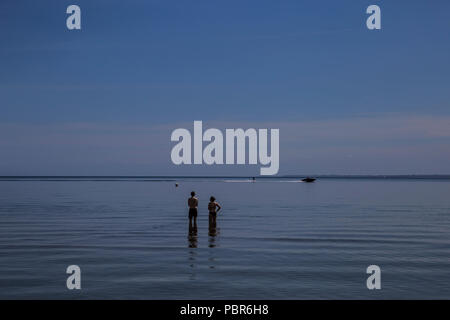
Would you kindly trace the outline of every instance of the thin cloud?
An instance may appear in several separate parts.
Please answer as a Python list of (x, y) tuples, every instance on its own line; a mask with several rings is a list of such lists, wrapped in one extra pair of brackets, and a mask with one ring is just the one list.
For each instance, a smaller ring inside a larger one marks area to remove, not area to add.
[[(383, 116), (297, 122), (228, 122), (204, 121), (204, 129), (214, 127), (221, 129), (230, 128), (280, 128), (280, 174), (298, 172), (337, 173), (450, 173), (450, 116), (410, 115), (385, 115)], [(33, 168), (36, 172), (25, 171), (29, 174), (60, 172), (66, 169), (72, 171), (65, 174), (96, 174), (96, 170), (118, 175), (130, 172), (134, 174), (182, 174), (184, 170), (201, 174), (206, 166), (197, 166), (193, 168), (173, 166), (170, 161), (170, 151), (173, 145), (170, 139), (171, 131), (177, 128), (185, 128), (192, 130), (193, 122), (178, 123), (148, 126), (99, 123), (74, 123), (47, 125), (15, 124), (0, 124), (0, 146), (2, 150), (2, 158), (0, 162), (0, 175), (6, 175), (21, 171), (25, 168)], [(222, 171), (221, 167), (208, 167), (208, 173), (213, 174), (215, 169)]]

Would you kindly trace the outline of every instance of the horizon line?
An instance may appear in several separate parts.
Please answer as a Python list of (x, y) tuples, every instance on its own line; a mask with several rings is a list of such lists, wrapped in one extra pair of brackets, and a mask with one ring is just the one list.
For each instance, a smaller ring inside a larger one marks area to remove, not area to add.
[(450, 179), (450, 174), (304, 174), (289, 174), (285, 175), (264, 176), (252, 175), (0, 175), (0, 179), (23, 178), (175, 178), (249, 178), (270, 179), (283, 178), (302, 178), (306, 177), (325, 178), (403, 178), (439, 178)]

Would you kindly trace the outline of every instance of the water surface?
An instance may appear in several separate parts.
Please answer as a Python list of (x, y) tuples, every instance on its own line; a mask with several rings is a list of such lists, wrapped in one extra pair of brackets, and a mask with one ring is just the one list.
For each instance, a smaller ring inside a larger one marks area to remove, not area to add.
[[(171, 178), (71, 178), (0, 178), (0, 298), (127, 299), (319, 299), (328, 298), (351, 299), (450, 299), (450, 180), (380, 179), (321, 179), (311, 184), (298, 182), (298, 179), (266, 179), (253, 182), (246, 179), (190, 178), (178, 179), (179, 187), (175, 189), (175, 180)], [(186, 202), (191, 190), (197, 191), (200, 201), (197, 235), (189, 235)], [(66, 287), (66, 267), (74, 264), (80, 266), (82, 273), (82, 291), (69, 291)], [(366, 267), (373, 264), (380, 265), (382, 272), (382, 290), (366, 289)], [(208, 229), (207, 200), (213, 194), (223, 207), (215, 230)]]

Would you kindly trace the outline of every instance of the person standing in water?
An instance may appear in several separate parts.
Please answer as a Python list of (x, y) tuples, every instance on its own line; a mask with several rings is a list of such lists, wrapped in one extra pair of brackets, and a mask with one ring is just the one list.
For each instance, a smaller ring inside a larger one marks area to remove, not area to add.
[(189, 214), (189, 219), (190, 227), (192, 224), (192, 220), (194, 220), (194, 226), (195, 228), (197, 224), (196, 222), (198, 210), (197, 208), (198, 206), (198, 200), (195, 196), (195, 192), (193, 191), (191, 192), (191, 196), (188, 200)]
[(212, 248), (216, 246), (216, 239), (215, 239), (218, 233), (216, 221), (217, 214), (221, 207), (215, 200), (215, 199), (212, 195), (208, 204), (209, 218), (209, 228), (208, 232), (209, 238), (209, 247)]
[[(217, 213), (220, 211), (221, 207), (215, 200), (216, 200), (215, 197), (211, 196), (210, 198), (210, 202), (208, 203), (208, 207), (210, 224), (215, 224), (216, 222)], [(216, 210), (217, 208), (217, 212)]]

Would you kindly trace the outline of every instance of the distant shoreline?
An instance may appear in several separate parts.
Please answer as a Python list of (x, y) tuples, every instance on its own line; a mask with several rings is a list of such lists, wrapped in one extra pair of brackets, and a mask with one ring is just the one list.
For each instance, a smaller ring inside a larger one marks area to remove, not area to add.
[(62, 180), (75, 179), (73, 180), (84, 179), (117, 180), (134, 179), (138, 180), (149, 179), (163, 181), (175, 181), (181, 179), (252, 179), (253, 177), (257, 180), (295, 179), (301, 179), (307, 177), (313, 177), (319, 179), (375, 179), (379, 180), (398, 179), (419, 180), (423, 179), (430, 180), (450, 180), (450, 174), (444, 174), (424, 175), (420, 174), (402, 175), (327, 175), (313, 175), (309, 174), (307, 175), (289, 175), (269, 176), (105, 176), (80, 176), (76, 175), (58, 176), (4, 176), (0, 176), (0, 181), (29, 179), (32, 180), (52, 180), (50, 179)]

